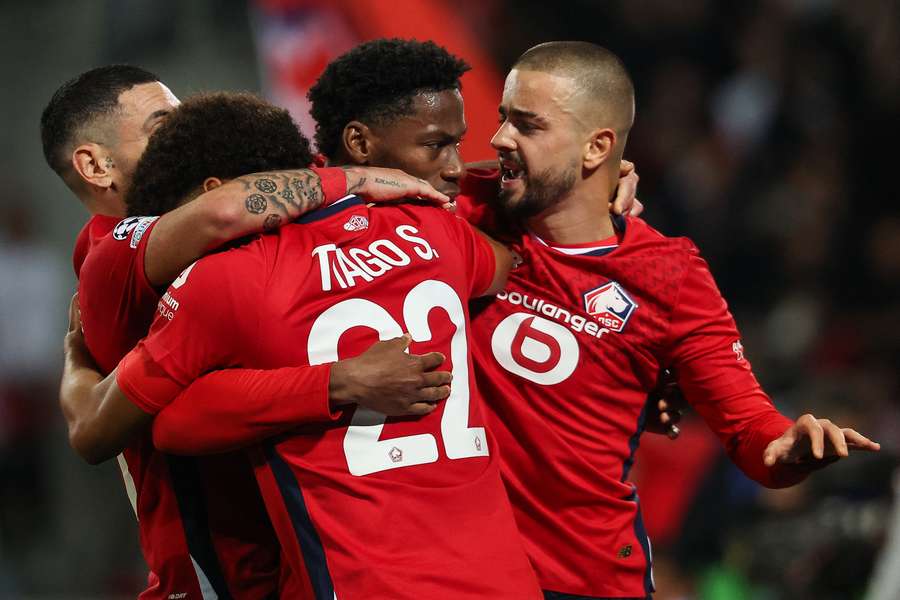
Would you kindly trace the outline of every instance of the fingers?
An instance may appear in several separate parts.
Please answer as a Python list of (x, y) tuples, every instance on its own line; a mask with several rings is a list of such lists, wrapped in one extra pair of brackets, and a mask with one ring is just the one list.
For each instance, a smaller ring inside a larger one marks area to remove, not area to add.
[(422, 374), (422, 387), (437, 387), (451, 384), (452, 378), (452, 374), (447, 371), (433, 371)]
[(445, 362), (445, 356), (439, 352), (431, 352), (423, 355), (414, 355), (419, 359), (423, 371), (431, 371)]
[(765, 467), (771, 467), (775, 465), (778, 460), (781, 453), (779, 446), (780, 446), (780, 438), (774, 441), (769, 444), (764, 452), (763, 458)]
[(630, 213), (629, 212), (630, 216), (635, 217), (639, 216), (644, 210), (644, 205), (640, 200), (635, 197)]
[(845, 439), (842, 430), (825, 418), (818, 421), (823, 430), (825, 438), (832, 446), (835, 454), (839, 457), (847, 457), (849, 453)]
[(413, 187), (414, 195), (418, 196), (420, 199), (429, 201), (440, 206), (444, 206), (451, 202), (450, 197), (438, 191), (431, 185), (427, 182), (421, 179), (416, 179)]
[(765, 467), (772, 467), (780, 460), (785, 460), (788, 456), (791, 449), (797, 440), (797, 433), (798, 425), (796, 423), (790, 427), (778, 438), (770, 443), (766, 448), (763, 455)]
[(384, 344), (390, 347), (395, 347), (401, 351), (406, 351), (409, 346), (411, 342), (411, 338), (410, 334), (406, 333), (398, 337), (387, 340), (380, 342), (376, 342), (376, 344)]
[(435, 403), (445, 399), (450, 395), (450, 388), (447, 384), (442, 386), (422, 388), (419, 392), (418, 397), (419, 400), (424, 402)]
[(848, 428), (844, 428), (842, 431), (849, 450), (856, 451), (880, 451), (880, 444), (871, 440), (852, 429)]
[(671, 440), (675, 440), (679, 437), (681, 430), (676, 424), (672, 423), (667, 427), (666, 432), (667, 437)]
[(80, 310), (78, 302), (78, 293), (76, 292), (72, 297), (69, 309), (69, 317), (68, 332), (75, 332), (80, 326)]
[(814, 458), (821, 459), (824, 457), (824, 431), (822, 427), (814, 416), (810, 414), (805, 414), (797, 420), (796, 425), (801, 437), (805, 435), (809, 440), (811, 452)]
[(615, 214), (624, 215), (630, 214), (636, 199), (635, 197), (639, 178), (634, 170), (634, 164), (623, 160), (620, 169), (620, 177), (613, 206), (613, 211)]
[(426, 415), (435, 410), (437, 404), (433, 403), (423, 402), (419, 402), (409, 406), (408, 411), (408, 415), (417, 416), (422, 416)]

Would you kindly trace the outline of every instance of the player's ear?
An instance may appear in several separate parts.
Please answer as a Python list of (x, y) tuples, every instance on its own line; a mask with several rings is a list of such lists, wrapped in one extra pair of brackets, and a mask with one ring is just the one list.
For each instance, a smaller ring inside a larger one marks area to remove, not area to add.
[(592, 130), (584, 146), (583, 167), (586, 169), (593, 170), (599, 167), (608, 161), (612, 154), (616, 144), (617, 136), (614, 130), (607, 128)]
[(363, 165), (369, 163), (371, 159), (372, 149), (373, 133), (369, 127), (363, 123), (354, 120), (349, 122), (344, 128), (342, 134), (343, 149), (352, 163)]
[(108, 152), (100, 145), (95, 143), (85, 143), (75, 148), (72, 155), (72, 166), (78, 177), (87, 184), (103, 188), (110, 188), (113, 184), (112, 171), (114, 163)]
[(203, 183), (203, 192), (207, 192), (218, 187), (224, 183), (218, 178), (214, 177), (207, 177)]

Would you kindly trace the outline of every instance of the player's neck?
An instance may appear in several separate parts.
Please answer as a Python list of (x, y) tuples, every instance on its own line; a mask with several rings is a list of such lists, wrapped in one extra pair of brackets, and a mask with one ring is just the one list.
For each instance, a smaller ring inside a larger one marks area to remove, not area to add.
[(96, 215), (125, 218), (127, 210), (124, 203), (118, 196), (112, 197), (107, 196), (102, 198), (94, 197), (84, 197), (80, 198), (88, 211), (92, 216)]
[(559, 244), (563, 245), (588, 243), (609, 238), (614, 235), (615, 231), (610, 217), (609, 202), (603, 194), (591, 193), (585, 190), (581, 193), (574, 191), (567, 197), (542, 213), (528, 221), (528, 227), (531, 231), (549, 244)]

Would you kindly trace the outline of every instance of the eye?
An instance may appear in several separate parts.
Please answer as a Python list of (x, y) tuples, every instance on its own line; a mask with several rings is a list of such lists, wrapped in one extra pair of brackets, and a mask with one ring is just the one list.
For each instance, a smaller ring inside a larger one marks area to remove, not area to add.
[(516, 126), (519, 131), (523, 133), (529, 133), (535, 130), (537, 128), (531, 124), (527, 122), (519, 122)]

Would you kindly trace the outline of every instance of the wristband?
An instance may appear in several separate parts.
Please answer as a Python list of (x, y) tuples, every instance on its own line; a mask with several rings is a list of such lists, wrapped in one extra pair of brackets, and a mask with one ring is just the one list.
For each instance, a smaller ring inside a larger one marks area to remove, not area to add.
[(324, 208), (343, 198), (347, 195), (347, 180), (345, 170), (339, 167), (313, 167), (310, 169), (319, 176), (324, 199), (322, 205), (318, 208)]

